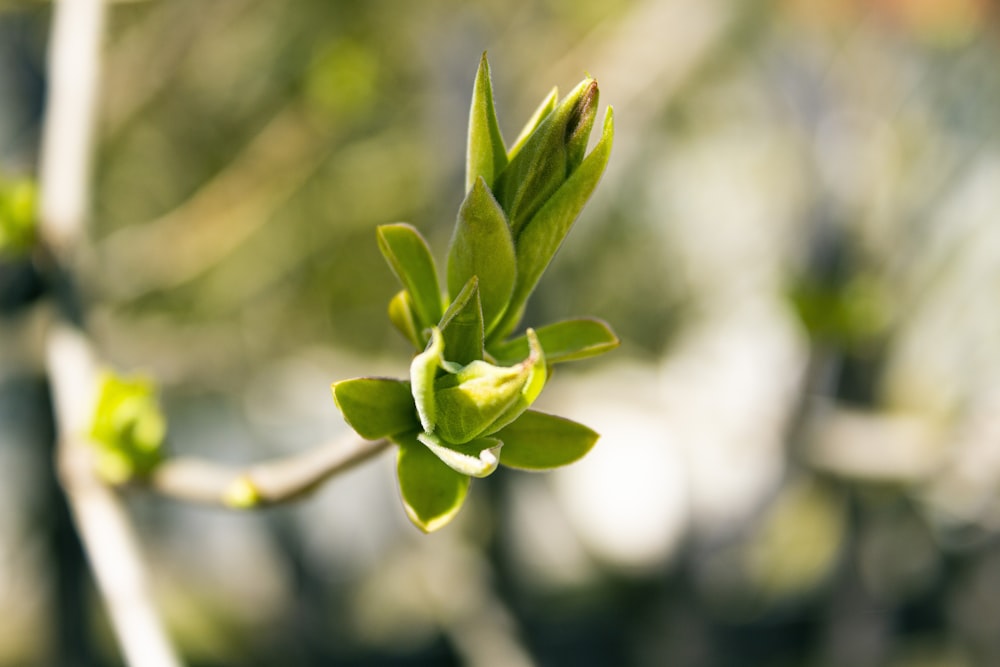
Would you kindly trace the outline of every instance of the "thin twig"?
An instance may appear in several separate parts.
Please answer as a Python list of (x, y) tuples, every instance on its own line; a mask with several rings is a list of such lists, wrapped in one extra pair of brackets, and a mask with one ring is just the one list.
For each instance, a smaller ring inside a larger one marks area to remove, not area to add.
[(386, 449), (391, 443), (385, 439), (370, 441), (353, 438), (349, 441), (330, 442), (292, 456), (243, 467), (228, 466), (201, 459), (181, 457), (167, 460), (158, 466), (148, 481), (148, 488), (166, 496), (189, 502), (236, 507), (249, 507), (281, 503), (295, 500), (312, 491), (331, 477), (365, 461)]

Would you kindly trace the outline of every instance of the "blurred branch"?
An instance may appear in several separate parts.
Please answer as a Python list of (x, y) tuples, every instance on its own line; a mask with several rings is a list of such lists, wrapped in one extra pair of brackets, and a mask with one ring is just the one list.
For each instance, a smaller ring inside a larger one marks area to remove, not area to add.
[(174, 667), (180, 664), (154, 606), (141, 555), (127, 514), (115, 492), (95, 476), (91, 444), (80, 434), (86, 432), (95, 387), (96, 361), (88, 341), (81, 332), (65, 325), (54, 325), (47, 338), (47, 365), (54, 396), (55, 411), (60, 433), (57, 467), (74, 519), (127, 664), (136, 667)]
[(55, 5), (50, 43), (47, 116), (42, 138), (40, 224), (44, 246), (53, 252), (53, 271), (60, 286), (59, 319), (50, 325), (44, 340), (46, 364), (54, 399), (55, 418), (60, 439), (57, 448), (57, 464), (64, 491), (126, 662), (132, 666), (173, 667), (180, 664), (152, 603), (141, 558), (128, 517), (113, 491), (96, 478), (91, 460), (92, 450), (85, 437), (96, 388), (95, 356), (87, 338), (79, 329), (63, 321), (80, 317), (67, 268), (81, 238), (88, 209), (93, 122), (99, 72), (99, 55), (105, 15), (103, 0), (63, 0)]
[[(199, 41), (211, 35), (219, 34), (227, 26), (238, 20), (250, 5), (245, 2), (225, 2), (221, 3), (204, 3), (198, 7), (198, 21), (185, 20), (189, 7), (183, 3), (153, 3), (135, 23), (122, 27), (120, 35), (109, 45), (105, 63), (106, 77), (109, 84), (102, 99), (101, 127), (105, 137), (117, 134), (147, 106), (156, 103), (166, 88), (175, 81), (186, 60), (190, 58)], [(120, 2), (146, 0), (116, 0)]]
[(295, 500), (312, 491), (328, 479), (373, 457), (389, 447), (391, 443), (387, 440), (367, 441), (355, 439), (328, 443), (298, 454), (241, 468), (223, 465), (201, 459), (181, 457), (165, 461), (157, 467), (148, 482), (149, 488), (163, 495), (190, 502), (237, 507), (249, 507), (274, 504)]
[(197, 277), (227, 257), (267, 221), (278, 207), (301, 187), (328, 155), (315, 133), (303, 118), (299, 104), (292, 102), (281, 109), (264, 128), (225, 169), (172, 212), (154, 221), (127, 227), (111, 235), (96, 247), (96, 259), (101, 268), (103, 292), (111, 298), (123, 300), (133, 299), (147, 292), (175, 287)]

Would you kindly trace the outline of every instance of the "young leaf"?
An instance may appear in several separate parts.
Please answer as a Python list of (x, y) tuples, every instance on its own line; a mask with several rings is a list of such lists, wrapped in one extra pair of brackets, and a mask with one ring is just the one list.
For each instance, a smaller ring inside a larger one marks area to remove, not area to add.
[(450, 522), (460, 509), (466, 497), (471, 478), (458, 472), (448, 466), (417, 439), (415, 432), (393, 437), (399, 446), (397, 461), (397, 474), (402, 502), (409, 519), (421, 530), (428, 533), (437, 530)]
[(449, 251), (447, 270), (447, 281), (449, 293), (455, 295), (474, 275), (479, 277), (479, 291), (485, 325), (488, 331), (503, 313), (513, 290), (516, 273), (514, 245), (506, 217), (484, 181), (480, 177), (472, 187), (461, 206)]
[(458, 374), (442, 376), (434, 386), (434, 401), (436, 413), (436, 433), (448, 443), (457, 444), (465, 443), (478, 437), (513, 404), (528, 378), (529, 371), (522, 366), (506, 367), (495, 366), (484, 361), (474, 361), (461, 369)]
[(550, 92), (542, 101), (522, 130), (519, 136), (509, 150), (507, 155), (508, 160), (512, 160), (521, 149), (531, 135), (548, 115), (555, 109), (558, 99), (558, 88), (554, 87)]
[(613, 109), (609, 107), (605, 118), (602, 136), (592, 152), (586, 156), (580, 165), (523, 228), (519, 236), (515, 238), (517, 277), (508, 308), (501, 322), (492, 330), (491, 339), (498, 340), (513, 330), (528, 298), (601, 178), (609, 158), (614, 134)]
[(426, 342), (422, 340), (422, 336), (413, 311), (413, 303), (409, 291), (404, 289), (400, 291), (391, 299), (388, 310), (388, 314), (391, 322), (418, 350), (422, 349)]
[(545, 470), (569, 464), (583, 457), (593, 446), (599, 438), (598, 434), (582, 424), (549, 414), (528, 410), (518, 419), (496, 433), (495, 437), (503, 441), (504, 445), (500, 452), (500, 463), (506, 466), (528, 470)]
[(492, 185), (496, 176), (507, 165), (507, 154), (496, 116), (489, 66), (485, 52), (481, 59), (474, 86), (470, 115), (467, 154), (466, 179), (466, 191), (471, 190), (478, 178), (483, 178), (488, 185)]
[(428, 244), (414, 227), (405, 223), (393, 223), (377, 227), (377, 237), (379, 248), (393, 271), (405, 288), (409, 291), (421, 329), (436, 325), (440, 319), (442, 312), (441, 294), (435, 265)]
[[(577, 360), (598, 355), (618, 347), (620, 342), (607, 323), (596, 318), (579, 318), (555, 323), (538, 328), (537, 335), (545, 354), (547, 363), (553, 364)], [(530, 351), (527, 336), (523, 336), (491, 346), (490, 353), (500, 364), (508, 364), (524, 358)]]
[(384, 378), (358, 378), (333, 383), (331, 387), (335, 402), (349, 425), (363, 438), (373, 440), (416, 429), (420, 426), (414, 407), (409, 383), (399, 380)]
[(444, 341), (439, 328), (435, 327), (431, 331), (431, 339), (425, 351), (415, 356), (411, 363), (410, 372), (412, 399), (417, 411), (422, 429), (427, 432), (433, 432), (436, 425), (436, 412), (434, 382), (438, 370), (443, 365)]
[(440, 328), (449, 360), (460, 365), (464, 365), (484, 358), (484, 335), (483, 314), (480, 302), (479, 281), (476, 276), (472, 276), (443, 315)]
[(540, 394), (547, 380), (548, 375), (547, 360), (534, 330), (528, 329), (526, 334), (529, 350), (528, 355), (521, 365), (529, 369), (528, 379), (523, 386), (520, 394), (517, 398), (488, 428), (483, 431), (483, 435), (490, 435), (514, 421), (533, 403)]
[(499, 461), (498, 456), (503, 443), (495, 438), (479, 438), (461, 445), (454, 445), (446, 443), (433, 434), (423, 433), (418, 435), (418, 440), (425, 445), (440, 459), (452, 469), (464, 475), (481, 478), (489, 475), (496, 470)]

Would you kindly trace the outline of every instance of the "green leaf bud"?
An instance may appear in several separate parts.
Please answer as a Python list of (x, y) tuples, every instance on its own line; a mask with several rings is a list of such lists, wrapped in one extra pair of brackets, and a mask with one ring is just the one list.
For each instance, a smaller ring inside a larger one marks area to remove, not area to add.
[(97, 471), (108, 482), (117, 484), (126, 482), (135, 477), (149, 474), (162, 459), (162, 446), (166, 433), (166, 421), (159, 407), (154, 385), (144, 378), (122, 379), (108, 372), (101, 376), (97, 399), (90, 430), (90, 437), (97, 450)]
[(515, 243), (525, 225), (582, 162), (593, 123), (599, 96), (598, 82), (588, 77), (560, 102), (553, 111), (547, 114), (519, 149), (508, 165), (497, 177), (494, 187), (494, 192), (508, 218)]

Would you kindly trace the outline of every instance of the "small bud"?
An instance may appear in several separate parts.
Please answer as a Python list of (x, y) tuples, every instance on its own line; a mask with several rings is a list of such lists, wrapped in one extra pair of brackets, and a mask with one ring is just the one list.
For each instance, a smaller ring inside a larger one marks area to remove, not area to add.
[(122, 379), (107, 373), (102, 379), (90, 435), (98, 450), (98, 472), (111, 483), (123, 483), (133, 477), (149, 474), (162, 459), (162, 445), (166, 431), (166, 422), (158, 405), (152, 384), (142, 379)]

